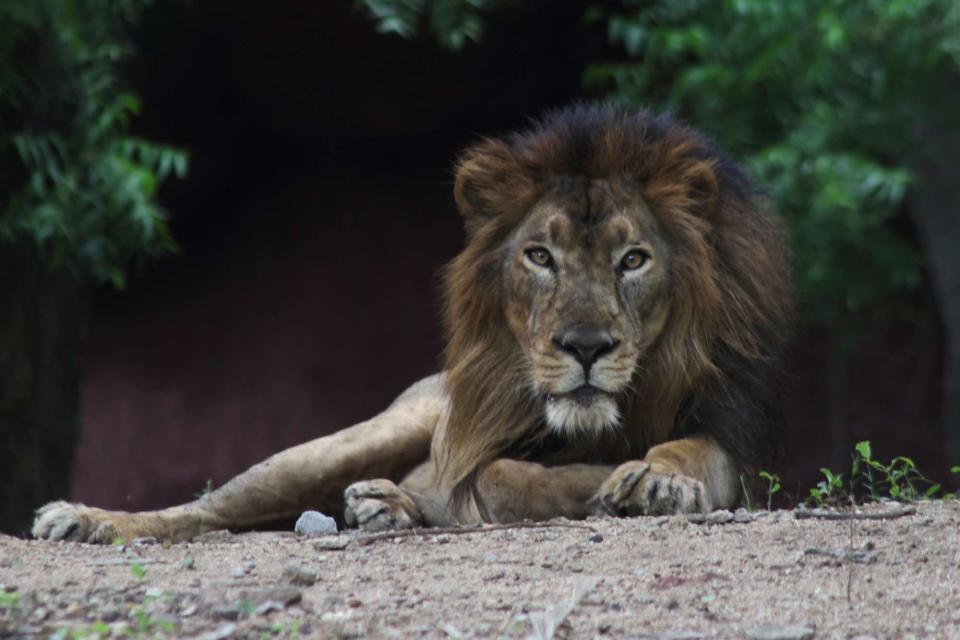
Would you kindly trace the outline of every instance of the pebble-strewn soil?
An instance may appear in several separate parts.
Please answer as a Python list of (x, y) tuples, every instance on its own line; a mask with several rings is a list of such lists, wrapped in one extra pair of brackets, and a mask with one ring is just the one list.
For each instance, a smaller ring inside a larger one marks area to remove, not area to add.
[(793, 512), (753, 513), (753, 521), (695, 525), (682, 518), (593, 519), (580, 524), (590, 528), (522, 528), (461, 534), (430, 534), (358, 544), (357, 534), (307, 539), (288, 533), (208, 534), (193, 542), (170, 545), (142, 542), (106, 547), (21, 540), (0, 536), (0, 637), (90, 637), (114, 635), (221, 638), (303, 637), (440, 638), (556, 637), (561, 638), (960, 638), (960, 501), (918, 503), (916, 514), (888, 520), (850, 522), (795, 518)]

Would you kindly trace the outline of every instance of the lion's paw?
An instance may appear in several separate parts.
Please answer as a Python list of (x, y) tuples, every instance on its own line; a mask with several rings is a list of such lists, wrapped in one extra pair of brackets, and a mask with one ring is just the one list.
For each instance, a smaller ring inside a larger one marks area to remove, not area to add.
[(703, 483), (697, 479), (674, 473), (662, 465), (640, 461), (632, 461), (619, 466), (602, 485), (597, 495), (601, 510), (607, 514), (617, 516), (662, 515), (682, 513), (705, 513), (711, 510), (710, 500)]
[(61, 540), (92, 543), (108, 544), (118, 537), (118, 531), (103, 511), (89, 508), (81, 504), (74, 504), (62, 501), (50, 502), (37, 510), (31, 534), (36, 538), (57, 541)]
[(355, 527), (367, 531), (380, 531), (418, 527), (422, 525), (422, 519), (419, 509), (410, 497), (403, 492), (390, 480), (381, 479), (356, 482), (345, 489), (345, 520), (348, 526)]

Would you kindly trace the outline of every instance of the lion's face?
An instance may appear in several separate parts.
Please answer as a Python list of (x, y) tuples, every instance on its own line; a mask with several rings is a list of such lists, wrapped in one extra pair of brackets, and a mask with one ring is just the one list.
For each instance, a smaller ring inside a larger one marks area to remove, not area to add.
[(629, 387), (635, 371), (642, 366), (643, 356), (663, 329), (669, 312), (668, 294), (671, 252), (653, 214), (632, 188), (602, 180), (568, 179), (558, 184), (534, 206), (507, 242), (504, 265), (506, 314), (511, 329), (526, 356), (529, 383), (535, 395), (544, 401), (547, 424), (560, 431), (608, 429), (620, 422), (618, 399)]

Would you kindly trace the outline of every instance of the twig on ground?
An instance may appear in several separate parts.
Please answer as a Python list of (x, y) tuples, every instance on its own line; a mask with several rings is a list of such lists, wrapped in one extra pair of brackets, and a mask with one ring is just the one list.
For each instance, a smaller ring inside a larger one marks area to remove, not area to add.
[(141, 558), (111, 558), (107, 559), (97, 559), (89, 561), (85, 564), (88, 566), (113, 566), (132, 565), (137, 564), (141, 565), (158, 564), (163, 564), (168, 562), (166, 560)]
[(366, 535), (356, 538), (355, 543), (360, 546), (365, 546), (378, 541), (406, 537), (433, 535), (484, 533), (489, 532), (515, 529), (564, 528), (580, 529), (592, 532), (597, 532), (594, 528), (587, 525), (561, 522), (536, 522), (524, 521), (510, 524), (496, 524), (471, 527), (452, 527), (418, 528), (398, 530)]
[(825, 509), (796, 509), (794, 513), (795, 519), (855, 520), (884, 520), (893, 519), (916, 514), (916, 509), (911, 506), (906, 506), (877, 512), (865, 512), (837, 511)]
[(533, 631), (527, 640), (551, 640), (559, 627), (587, 593), (593, 589), (600, 581), (599, 577), (586, 576), (574, 579), (569, 599), (557, 603), (542, 612), (535, 613), (530, 615), (530, 621)]

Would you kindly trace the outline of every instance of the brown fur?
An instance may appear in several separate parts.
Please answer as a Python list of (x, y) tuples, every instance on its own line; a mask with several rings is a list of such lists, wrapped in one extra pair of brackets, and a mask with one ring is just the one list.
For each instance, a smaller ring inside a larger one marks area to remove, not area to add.
[[(445, 480), (453, 486), (458, 500), (472, 492), (479, 472), (496, 459), (522, 451), (546, 435), (536, 402), (524, 392), (523, 355), (504, 321), (505, 307), (499, 267), (504, 240), (558, 177), (574, 175), (617, 181), (635, 190), (651, 208), (675, 251), (671, 275), (669, 322), (636, 374), (635, 389), (628, 397), (624, 424), (630, 430), (623, 459), (681, 436), (680, 413), (684, 402), (696, 402), (697, 393), (712, 383), (722, 383), (726, 372), (715, 356), (722, 347), (749, 363), (775, 359), (788, 330), (792, 311), (787, 254), (776, 222), (760, 210), (741, 177), (701, 136), (666, 119), (641, 112), (582, 107), (557, 114), (529, 132), (503, 140), (487, 140), (466, 151), (457, 165), (455, 196), (470, 235), (467, 247), (449, 266), (445, 275), (446, 366), (451, 404), (443, 435), (435, 440), (433, 451)], [(756, 442), (730, 447), (739, 463), (759, 462)], [(765, 440), (773, 441), (777, 425), (757, 425), (760, 434), (750, 434), (763, 447)]]

